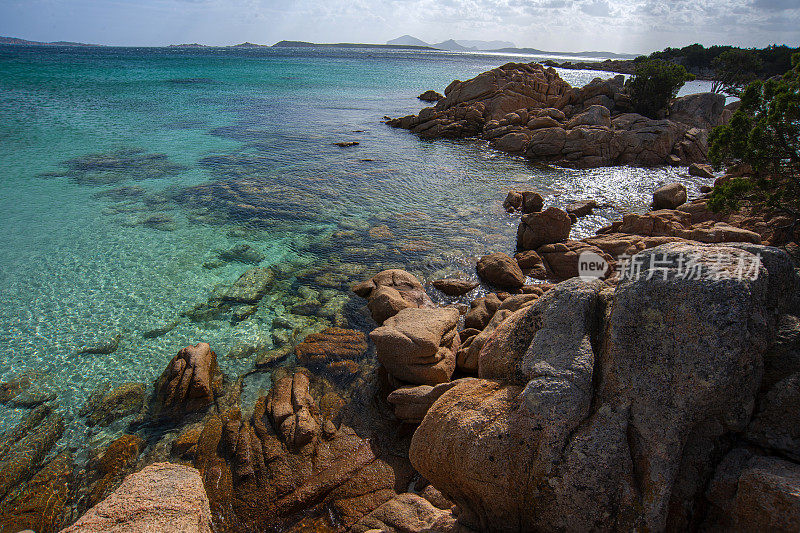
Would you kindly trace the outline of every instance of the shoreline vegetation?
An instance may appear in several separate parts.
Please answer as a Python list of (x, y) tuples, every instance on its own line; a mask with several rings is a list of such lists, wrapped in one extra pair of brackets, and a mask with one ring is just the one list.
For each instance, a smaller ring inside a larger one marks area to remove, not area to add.
[[(509, 63), (465, 81), (454, 80), (441, 95), (425, 93), (436, 105), (387, 123), (426, 138), (478, 138), (503, 151), (546, 164), (584, 168), (607, 165), (678, 166), (709, 181), (694, 199), (679, 182), (655, 189), (650, 212), (628, 213), (586, 238), (572, 238), (573, 224), (599, 207), (591, 197), (561, 209), (535, 190), (508, 190), (502, 208), (518, 218), (516, 255), (495, 252), (475, 259), (474, 277), (421, 280), (400, 267), (384, 270), (351, 287), (371, 332), (334, 326), (292, 341), (241, 377), (223, 374), (212, 346), (202, 341), (175, 350), (152, 387), (126, 385), (92, 394), (84, 414), (102, 424), (123, 423), (126, 432), (93, 455), (85, 471), (73, 472), (76, 449), (54, 452), (65, 422), (51, 402), (41, 403), (0, 440), (0, 524), (9, 530), (88, 532), (116, 528), (168, 531), (435, 531), (445, 533), (548, 531), (795, 530), (800, 526), (800, 435), (796, 422), (800, 397), (800, 286), (798, 236), (783, 214), (764, 205), (714, 211), (714, 190), (755, 171), (730, 157), (721, 173), (708, 164), (708, 137), (717, 127), (735, 126), (744, 111), (725, 106), (725, 96), (709, 93), (673, 98), (677, 89), (668, 82), (660, 118), (635, 113), (637, 95), (620, 76), (571, 88), (554, 69), (535, 63)], [(234, 301), (256, 306), (282, 272), (253, 267), (213, 304)], [(345, 402), (334, 380), (370, 360), (378, 361)], [(242, 401), (244, 378), (256, 372), (270, 372), (270, 387), (250, 406)], [(0, 392), (10, 397), (25, 394), (26, 383), (3, 383)], [(584, 277), (586, 253), (593, 257), (594, 276)]]

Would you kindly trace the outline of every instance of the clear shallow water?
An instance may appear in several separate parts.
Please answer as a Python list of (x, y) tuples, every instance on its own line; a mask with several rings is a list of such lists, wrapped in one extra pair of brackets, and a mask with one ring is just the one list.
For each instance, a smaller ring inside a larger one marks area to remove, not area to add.
[[(227, 356), (242, 344), (271, 348), (276, 329), (293, 330), (300, 335), (341, 320), (331, 315), (310, 318), (291, 313), (291, 307), (305, 298), (333, 305), (349, 326), (369, 329), (359, 301), (347, 292), (348, 285), (386, 267), (402, 266), (429, 280), (458, 271), (474, 276), (474, 256), (493, 251), (513, 252), (517, 218), (504, 213), (500, 205), (508, 187), (542, 190), (549, 205), (589, 198), (614, 205), (580, 221), (573, 235), (584, 236), (624, 211), (646, 209), (653, 188), (670, 181), (683, 181), (694, 193), (700, 182), (680, 169), (631, 169), (568, 170), (540, 166), (487, 149), (480, 141), (422, 141), (408, 132), (385, 127), (380, 118), (417, 112), (423, 105), (414, 97), (430, 87), (440, 91), (453, 79), (466, 79), (517, 57), (380, 50), (80, 49), (0, 47), (0, 206), (5, 217), (0, 242), (0, 381), (28, 374), (39, 388), (52, 390), (72, 420), (67, 439), (88, 438), (76, 412), (98, 383), (152, 382), (179, 348), (202, 340), (211, 343), (223, 370), (233, 378), (253, 368), (254, 355)], [(265, 256), (259, 266), (274, 266), (284, 273), (250, 318), (233, 324), (230, 312), (196, 321), (181, 315), (254, 266), (233, 262), (214, 268), (203, 267), (217, 252), (246, 243)], [(75, 354), (81, 346), (106, 340), (121, 333), (119, 349), (108, 355)], [(564, 70), (561, 77), (577, 86), (608, 73)], [(0, 405), (0, 429), (15, 422), (22, 410)], [(177, 327), (157, 338), (143, 338), (145, 331), (177, 321)], [(340, 150), (332, 142), (358, 140), (360, 145)]]

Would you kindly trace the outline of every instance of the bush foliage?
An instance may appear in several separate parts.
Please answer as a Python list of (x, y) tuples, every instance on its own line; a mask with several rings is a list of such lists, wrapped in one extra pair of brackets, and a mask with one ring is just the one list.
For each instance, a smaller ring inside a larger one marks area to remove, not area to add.
[(742, 200), (782, 211), (800, 218), (800, 53), (792, 56), (792, 68), (780, 78), (752, 82), (741, 94), (741, 105), (728, 124), (715, 128), (709, 138), (709, 157), (714, 165), (718, 167), (724, 163), (742, 163), (751, 166), (752, 174), (746, 181), (734, 180), (713, 189), (711, 207), (718, 209), (736, 208)]
[(651, 118), (657, 118), (668, 106), (671, 99), (675, 97), (685, 82), (694, 78), (683, 66), (660, 60), (637, 61), (634, 74), (626, 83), (626, 88), (636, 112)]

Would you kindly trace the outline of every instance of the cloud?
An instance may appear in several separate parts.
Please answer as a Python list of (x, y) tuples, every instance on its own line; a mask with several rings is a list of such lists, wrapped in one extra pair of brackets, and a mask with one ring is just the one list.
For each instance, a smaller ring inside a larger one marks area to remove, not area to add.
[(756, 8), (772, 11), (800, 10), (800, 0), (754, 0), (752, 5)]
[(593, 0), (593, 1), (582, 4), (580, 8), (583, 12), (591, 16), (600, 17), (608, 17), (611, 13), (610, 7), (608, 2), (604, 0)]

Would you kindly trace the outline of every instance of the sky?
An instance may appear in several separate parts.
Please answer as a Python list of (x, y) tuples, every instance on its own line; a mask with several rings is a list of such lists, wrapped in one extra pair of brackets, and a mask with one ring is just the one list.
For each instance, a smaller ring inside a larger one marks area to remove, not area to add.
[(647, 53), (670, 46), (679, 47), (698, 42), (705, 45), (726, 44), (755, 48), (777, 43), (800, 47), (800, 0), (337, 0), (323, 1), (301, 0), (0, 0), (0, 35), (40, 41), (71, 41), (124, 46), (157, 46), (182, 43), (228, 45), (246, 41), (269, 45), (283, 39), (317, 42), (359, 42), (382, 43), (408, 33), (431, 44), (452, 38), (513, 41), (517, 46), (553, 51), (578, 51), (597, 50), (630, 53)]

